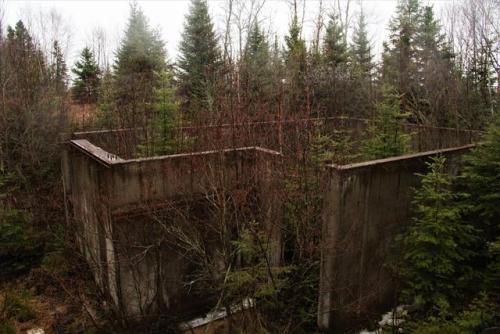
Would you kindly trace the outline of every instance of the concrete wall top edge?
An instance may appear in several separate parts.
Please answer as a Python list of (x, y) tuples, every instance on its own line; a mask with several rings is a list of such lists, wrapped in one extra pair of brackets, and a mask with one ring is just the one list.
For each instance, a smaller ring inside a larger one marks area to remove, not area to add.
[(186, 153), (167, 155), (147, 157), (143, 158), (129, 159), (113, 162), (114, 165), (118, 165), (134, 163), (140, 163), (144, 162), (166, 160), (179, 158), (199, 156), (210, 155), (218, 153), (243, 152), (247, 151), (248, 152), (254, 151), (269, 154), (275, 156), (279, 156), (283, 155), (280, 152), (260, 147), (254, 146), (244, 147), (230, 148), (218, 150), (199, 151)]
[(346, 171), (350, 171), (373, 166), (388, 164), (396, 162), (402, 162), (408, 160), (447, 153), (461, 152), (462, 151), (469, 150), (477, 145), (475, 144), (470, 144), (462, 146), (449, 148), (415, 153), (381, 159), (371, 160), (357, 163), (342, 165), (333, 164), (329, 164), (326, 166), (328, 169), (332, 169), (339, 172)]
[(119, 165), (135, 163), (143, 163), (151, 161), (156, 161), (180, 158), (189, 157), (209, 155), (217, 153), (223, 153), (238, 152), (251, 151), (258, 152), (274, 156), (281, 156), (282, 154), (276, 151), (256, 146), (248, 147), (229, 148), (229, 149), (194, 152), (169, 155), (157, 156), (133, 159), (123, 159), (115, 155), (104, 150), (85, 139), (75, 139), (70, 140), (70, 144), (78, 149), (87, 155), (108, 167), (115, 165)]
[(70, 143), (79, 150), (94, 159), (108, 167), (112, 164), (123, 161), (123, 159), (114, 154), (108, 152), (84, 139), (75, 139), (70, 141)]

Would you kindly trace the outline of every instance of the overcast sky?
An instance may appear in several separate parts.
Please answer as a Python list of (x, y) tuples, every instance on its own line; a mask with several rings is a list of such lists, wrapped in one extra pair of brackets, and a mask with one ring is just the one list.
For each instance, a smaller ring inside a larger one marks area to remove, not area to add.
[[(110, 51), (114, 50), (123, 34), (129, 12), (129, 1), (61, 1), (11, 1), (7, 0), (4, 5), (6, 23), (13, 25), (17, 20), (22, 19), (36, 31), (44, 31), (47, 35), (47, 19), (39, 20), (40, 12), (48, 13), (54, 11), (62, 15), (64, 28), (55, 33), (65, 37), (69, 31), (69, 38), (65, 43), (68, 63), (72, 65), (82, 47), (90, 43), (93, 29), (100, 26), (106, 33)], [(178, 47), (183, 27), (184, 18), (188, 11), (189, 5), (189, 0), (157, 0), (155, 1), (138, 1), (150, 21), (151, 26), (159, 28), (165, 42), (170, 60), (175, 60), (178, 53)], [(397, 2), (390, 0), (351, 0), (350, 12), (354, 15), (358, 13), (361, 3), (367, 16), (369, 32), (374, 49), (379, 54), (382, 42), (386, 38), (388, 21), (394, 12)], [(277, 33), (281, 41), (287, 31), (290, 14), (289, 0), (267, 0), (261, 16), (263, 26), (272, 33)], [(318, 11), (319, 0), (306, 0), (303, 37), (310, 40), (314, 29), (314, 24)], [(218, 32), (222, 31), (226, 0), (208, 1), (211, 13)], [(424, 0), (424, 4), (431, 3), (439, 14), (449, 1), (445, 0)], [(327, 10), (335, 7), (336, 1), (323, 0)], [(342, 5), (346, 4), (345, 0)]]

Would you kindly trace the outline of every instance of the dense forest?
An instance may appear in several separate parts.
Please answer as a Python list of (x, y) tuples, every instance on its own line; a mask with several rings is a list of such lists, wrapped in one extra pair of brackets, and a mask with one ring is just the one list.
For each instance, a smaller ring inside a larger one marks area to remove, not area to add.
[[(347, 161), (355, 154), (366, 160), (396, 156), (409, 152), (407, 136), (398, 130), (402, 123), (483, 132), (479, 144), (466, 156), (463, 168), (453, 175), (447, 173), (444, 157), (434, 158), (415, 193), (412, 226), (394, 241), (396, 255), (389, 265), (393, 270), (400, 304), (412, 304), (416, 309), (403, 325), (404, 333), (481, 333), (486, 328), (500, 325), (500, 2), (496, 0), (472, 0), (452, 2), (446, 6), (449, 22), (440, 21), (433, 7), (423, 0), (399, 0), (388, 27), (389, 33), (381, 54), (375, 54), (362, 3), (355, 16), (340, 5), (334, 10), (327, 10), (326, 1), (316, 1), (319, 8), (313, 39), (306, 41), (303, 35), (303, 2), (291, 1), (288, 31), (284, 39), (267, 31), (260, 12), (265, 0), (227, 0), (226, 15), (218, 30), (205, 0), (192, 0), (185, 21), (177, 59), (171, 59), (158, 31), (151, 26), (139, 3), (131, 3), (129, 17), (119, 45), (110, 62), (101, 60), (104, 38), (82, 49), (76, 63), (69, 64), (58, 39), (39, 40), (23, 21), (6, 27), (0, 5), (0, 334), (15, 333), (44, 324), (55, 333), (92, 333), (125, 332), (125, 321), (99, 304), (100, 294), (75, 246), (71, 229), (66, 223), (61, 172), (61, 145), (72, 131), (137, 127), (146, 129), (149, 141), (139, 149), (139, 157), (176, 153), (181, 145), (170, 134), (175, 128), (312, 118), (343, 117), (373, 120), (359, 152), (352, 153), (347, 132), (339, 132), (335, 138), (318, 135), (310, 152), (314, 171), (323, 161)], [(304, 186), (301, 182), (287, 182), (290, 201), (285, 205), (285, 218), (291, 227), (287, 233), (290, 263), (280, 274), (280, 281), (270, 284), (260, 266), (234, 275), (249, 275), (245, 288), (234, 286), (234, 294), (248, 294), (248, 285), (262, 302), (253, 327), (258, 333), (307, 333), (316, 332), (318, 251), (318, 231), (312, 231), (320, 217), (316, 195), (319, 178)], [(150, 322), (138, 332), (157, 333), (170, 327), (160, 320)], [(239, 328), (235, 319), (234, 333), (250, 332)], [(312, 194), (305, 201), (298, 198), (303, 193)]]

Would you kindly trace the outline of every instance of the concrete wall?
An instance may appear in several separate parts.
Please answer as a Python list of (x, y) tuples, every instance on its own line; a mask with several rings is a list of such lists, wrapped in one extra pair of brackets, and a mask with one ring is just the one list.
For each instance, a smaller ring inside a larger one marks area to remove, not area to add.
[[(168, 218), (174, 203), (189, 203), (206, 197), (221, 187), (233, 196), (252, 188), (260, 205), (261, 212), (258, 218), (269, 237), (268, 241), (269, 255), (273, 264), (278, 265), (281, 260), (281, 201), (276, 192), (280, 189), (281, 155), (276, 152), (254, 147), (149, 158), (124, 160), (97, 147), (86, 140), (72, 140), (68, 145), (63, 163), (65, 190), (71, 210), (72, 223), (75, 228), (79, 246), (94, 273), (96, 281), (123, 316), (150, 316), (165, 310), (170, 310), (172, 314), (196, 308), (203, 297), (187, 295), (189, 291), (185, 286), (185, 276), (189, 271), (189, 264), (182, 257), (182, 253), (167, 242), (157, 244), (164, 230), (156, 220), (161, 215)], [(211, 213), (202, 209), (199, 220), (209, 224)], [(149, 250), (146, 245), (157, 245)]]
[(470, 146), (427, 152), (417, 154), (341, 166), (335, 165), (328, 166), (326, 172), (322, 235), (322, 252), (319, 296), (318, 325), (324, 332), (341, 333), (351, 332), (364, 321), (377, 318), (382, 312), (388, 311), (394, 302), (394, 285), (386, 265), (395, 236), (411, 221), (410, 216), (412, 189), (418, 184), (419, 178), (414, 173), (426, 173), (426, 164), (432, 156), (440, 154), (447, 158), (448, 168), (456, 170), (460, 163), (462, 154), (469, 150)]

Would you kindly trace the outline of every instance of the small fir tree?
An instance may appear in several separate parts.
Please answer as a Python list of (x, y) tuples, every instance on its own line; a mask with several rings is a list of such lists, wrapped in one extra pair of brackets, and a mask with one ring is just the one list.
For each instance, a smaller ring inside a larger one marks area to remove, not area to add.
[(301, 27), (296, 12), (293, 17), (290, 25), (288, 34), (285, 38), (285, 48), (284, 52), (285, 68), (285, 80), (288, 102), (288, 109), (292, 114), (296, 114), (302, 111), (305, 101), (304, 95), (307, 66), (307, 51), (304, 39), (301, 36)]
[(156, 74), (157, 87), (155, 87), (155, 110), (156, 114), (153, 126), (153, 132), (152, 153), (156, 155), (162, 155), (176, 153), (177, 150), (181, 149), (181, 144), (173, 132), (175, 128), (179, 126), (180, 122), (180, 116), (178, 113), (178, 105), (175, 101), (175, 89), (173, 83), (173, 75), (171, 71), (166, 70)]
[(500, 293), (497, 280), (500, 276), (500, 180), (500, 114), (494, 117), (487, 131), (474, 149), (466, 158), (466, 162), (459, 179), (460, 190), (465, 194), (462, 203), (464, 210), (464, 219), (480, 230), (480, 237), (481, 243), (477, 245), (483, 255), (482, 260), (477, 263), (476, 271), (482, 271), (486, 268), (480, 264), (486, 263), (487, 271), (487, 285), (484, 289), (490, 289), (496, 293)]
[(361, 11), (358, 17), (357, 25), (354, 30), (352, 49), (353, 62), (355, 67), (355, 75), (365, 79), (371, 80), (372, 72), (374, 67), (373, 62), (373, 57), (370, 42), (368, 35), (367, 28), (366, 19), (363, 11)]
[(108, 129), (116, 127), (118, 122), (116, 118), (115, 107), (115, 101), (113, 87), (113, 77), (111, 72), (109, 68), (104, 70), (99, 88), (98, 101), (98, 112), (96, 122), (97, 127), (104, 128)]
[(364, 141), (363, 150), (363, 154), (366, 159), (377, 159), (400, 155), (409, 152), (409, 146), (410, 136), (404, 133), (401, 128), (408, 115), (400, 111), (400, 98), (392, 87), (386, 86), (383, 88), (384, 100), (375, 105), (375, 117), (368, 129), (368, 138)]
[(417, 46), (415, 41), (419, 27), (420, 19), (421, 15), (420, 0), (400, 0), (396, 10), (396, 15), (390, 20), (389, 27), (390, 32), (389, 43), (384, 43), (384, 48), (382, 74), (385, 83), (397, 87), (402, 96), (401, 103), (401, 107), (404, 112), (410, 111), (414, 101), (410, 100), (413, 90), (417, 88), (416, 79), (417, 73), (416, 60)]
[(453, 298), (460, 297), (460, 284), (465, 285), (466, 280), (472, 269), (468, 263), (473, 254), (470, 247), (474, 240), (476, 231), (473, 226), (461, 221), (461, 208), (455, 203), (457, 196), (451, 188), (453, 177), (445, 172), (445, 157), (437, 156), (428, 165), (429, 171), (426, 175), (418, 174), (421, 178), (421, 186), (416, 190), (414, 198), (414, 223), (401, 238), (404, 252), (401, 273), (406, 286), (403, 292), (409, 300), (423, 306), (428, 310), (433, 308), (446, 310)]
[(86, 46), (82, 51), (79, 59), (75, 64), (72, 70), (76, 77), (74, 80), (72, 91), (74, 100), (81, 104), (87, 103), (94, 103), (98, 100), (98, 95), (100, 79), (100, 71), (92, 51)]
[(271, 97), (273, 74), (271, 68), (271, 56), (267, 37), (256, 22), (253, 26), (249, 35), (244, 57), (242, 60), (241, 71), (241, 85), (246, 97), (250, 115), (256, 115), (258, 111), (262, 108), (264, 104), (269, 103)]
[(57, 95), (61, 96), (66, 92), (67, 88), (68, 76), (66, 63), (60, 46), (58, 41), (54, 41), (53, 45), (52, 56), (53, 59), (51, 67), (51, 77), (54, 83), (55, 88)]
[(332, 14), (330, 18), (329, 22), (326, 28), (323, 45), (323, 55), (327, 64), (332, 67), (336, 67), (341, 64), (346, 63), (348, 59), (347, 44), (345, 41), (344, 30), (342, 26), (339, 22), (337, 16)]

